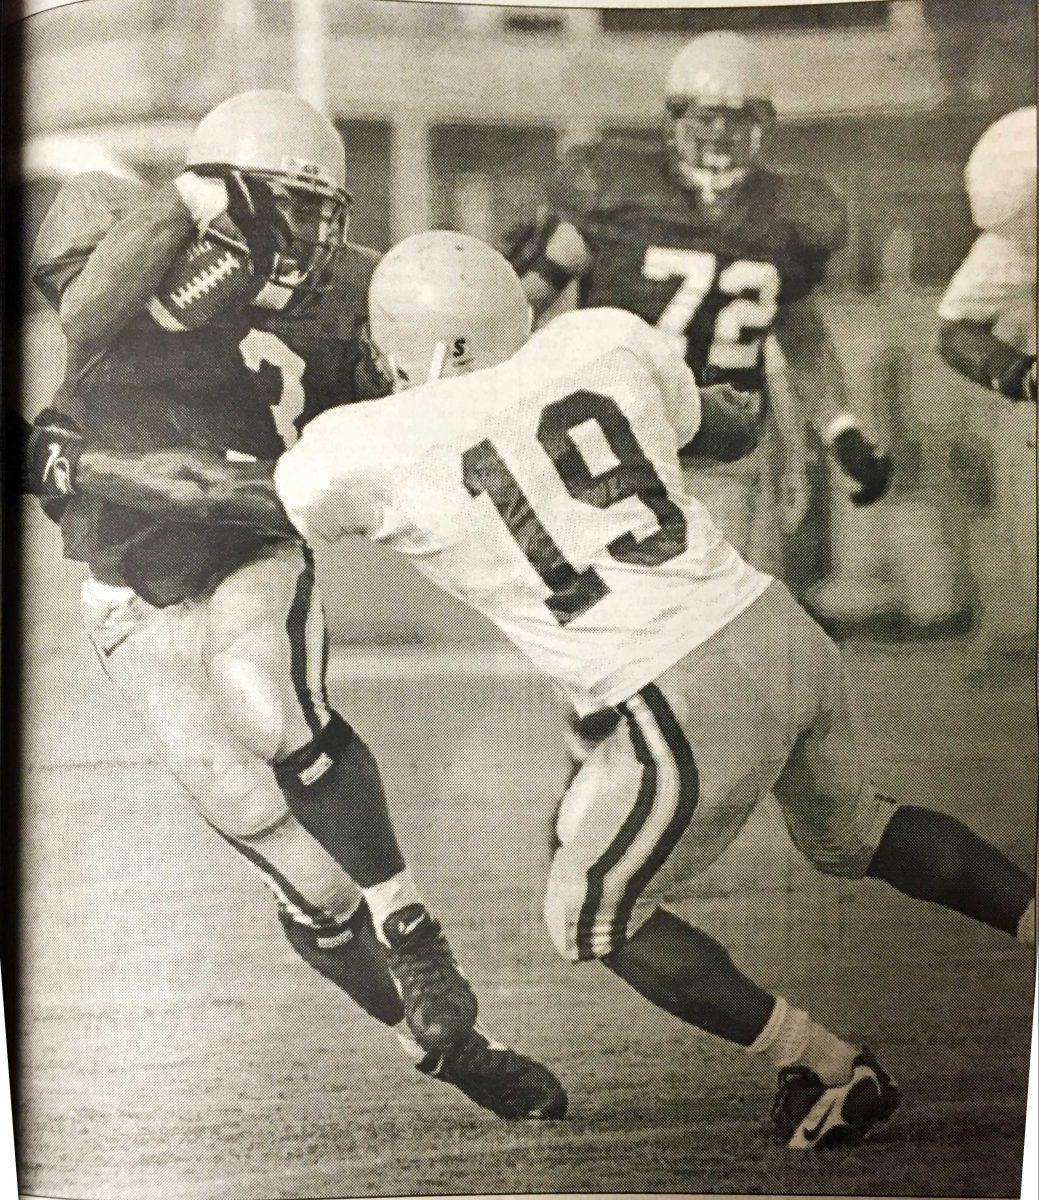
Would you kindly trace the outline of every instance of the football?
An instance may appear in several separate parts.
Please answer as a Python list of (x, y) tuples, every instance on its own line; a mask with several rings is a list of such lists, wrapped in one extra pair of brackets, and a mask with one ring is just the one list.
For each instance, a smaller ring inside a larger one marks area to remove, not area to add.
[(185, 332), (203, 327), (222, 311), (243, 306), (254, 298), (263, 282), (252, 273), (247, 253), (224, 242), (202, 234), (186, 246), (171, 267), (148, 305), (149, 314), (164, 329), (170, 332)]

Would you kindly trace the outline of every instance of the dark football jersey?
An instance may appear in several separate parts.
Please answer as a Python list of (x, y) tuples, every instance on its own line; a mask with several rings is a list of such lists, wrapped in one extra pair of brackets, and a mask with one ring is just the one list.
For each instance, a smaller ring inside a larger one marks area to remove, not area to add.
[(728, 382), (745, 391), (762, 390), (762, 346), (779, 306), (801, 298), (822, 279), (829, 256), (843, 244), (846, 234), (846, 208), (826, 184), (800, 176), (786, 176), (756, 167), (734, 193), (720, 216), (707, 217), (696, 193), (675, 183), (662, 152), (639, 143), (616, 140), (576, 149), (567, 157), (548, 194), (554, 222), (567, 220), (581, 232), (593, 259), (579, 286), (582, 306), (613, 306), (630, 310), (673, 335), (700, 383)]
[[(167, 332), (141, 311), (104, 347), (69, 345), (69, 372), (52, 405), (75, 419), (91, 442), (124, 452), (148, 452), (187, 445), (225, 456), (273, 460), (295, 440), (304, 423), (320, 411), (352, 400), (359, 322), (365, 308), (368, 281), (378, 256), (362, 247), (347, 246), (333, 265), (332, 287), (302, 312), (284, 315), (251, 308), (220, 317), (201, 329), (180, 333)], [(66, 556), (86, 562), (101, 581), (129, 585), (151, 603), (167, 605), (197, 594), (260, 552), (270, 539), (237, 526), (156, 519), (126, 508), (83, 495), (55, 501), (48, 509), (61, 525)]]

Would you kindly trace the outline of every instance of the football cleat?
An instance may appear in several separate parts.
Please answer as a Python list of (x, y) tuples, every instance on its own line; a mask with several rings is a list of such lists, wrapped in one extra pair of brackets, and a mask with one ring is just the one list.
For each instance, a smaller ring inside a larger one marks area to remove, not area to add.
[(814, 1071), (802, 1066), (787, 1067), (779, 1072), (777, 1096), (771, 1111), (776, 1137), (791, 1149), (800, 1150), (812, 1149), (821, 1150), (857, 1144), (865, 1139), (875, 1124), (888, 1120), (901, 1101), (900, 1091), (869, 1050), (864, 1048), (854, 1060), (852, 1078), (844, 1085), (826, 1087)]
[(430, 1055), (415, 1065), (425, 1074), (452, 1084), (476, 1104), (507, 1120), (560, 1119), (566, 1115), (568, 1104), (567, 1094), (555, 1076), (543, 1065), (491, 1040), (478, 1029), (474, 1029), (466, 1043), (459, 1049), (446, 1056)]
[(399, 988), (408, 1026), (415, 1039), (424, 1050), (439, 1054), (446, 1054), (465, 1044), (473, 1030), (477, 1015), (477, 1001), (471, 986), (460, 971), (439, 924), (421, 903), (413, 903), (391, 914), (384, 922), (383, 929), (387, 962)]

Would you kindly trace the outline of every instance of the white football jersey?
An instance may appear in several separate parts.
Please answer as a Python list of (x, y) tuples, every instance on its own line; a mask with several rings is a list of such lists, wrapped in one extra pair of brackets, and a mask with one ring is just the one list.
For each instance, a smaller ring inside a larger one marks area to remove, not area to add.
[(966, 320), (990, 325), (995, 336), (1021, 353), (1036, 353), (1036, 258), (1017, 243), (995, 232), (984, 232), (976, 239), (968, 255), (950, 282), (939, 309), (940, 318), (951, 321)]
[(768, 586), (771, 578), (754, 570), (722, 539), (704, 508), (683, 487), (677, 451), (695, 436), (700, 420), (699, 395), (691, 373), (660, 333), (629, 312), (588, 308), (563, 315), (535, 334), (515, 356), (499, 367), (429, 383), (388, 398), (333, 409), (314, 419), (276, 467), (275, 484), (292, 522), (306, 539), (332, 541), (352, 532), (389, 545), (406, 556), (433, 582), (489, 617), (540, 669), (556, 680), (580, 713), (620, 703), (738, 615)]

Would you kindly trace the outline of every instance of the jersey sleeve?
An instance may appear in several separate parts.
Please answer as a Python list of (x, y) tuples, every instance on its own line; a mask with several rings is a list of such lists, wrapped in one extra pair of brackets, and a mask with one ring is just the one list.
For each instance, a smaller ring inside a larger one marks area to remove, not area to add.
[(32, 272), (34, 281), (58, 313), (69, 341), (92, 343), (111, 338), (142, 310), (186, 241), (195, 231), (194, 222), (172, 184), (154, 191), (139, 183), (95, 173), (74, 178), (63, 188), (44, 221), (33, 253)]
[(785, 213), (792, 232), (791, 256), (783, 275), (782, 303), (790, 303), (802, 298), (822, 281), (830, 258), (846, 244), (848, 233), (847, 203), (826, 182), (799, 176), (784, 179), (782, 196)]
[(1013, 262), (1002, 239), (991, 233), (983, 233), (976, 240), (966, 258), (952, 278), (939, 306), (939, 317), (945, 321), (970, 321), (991, 326), (997, 321), (1019, 289)]
[(701, 407), (699, 390), (692, 371), (666, 334), (637, 317), (632, 317), (629, 343), (645, 366), (649, 369), (660, 389), (667, 415), (676, 434), (677, 444), (679, 451), (694, 439), (701, 425)]
[(306, 541), (332, 543), (347, 535), (368, 533), (378, 524), (378, 511), (372, 471), (352, 462), (349, 453), (350, 442), (363, 437), (363, 431), (349, 429), (348, 410), (339, 409), (324, 414), (307, 427), (298, 442), (278, 460), (274, 473), (275, 490), (293, 526)]

